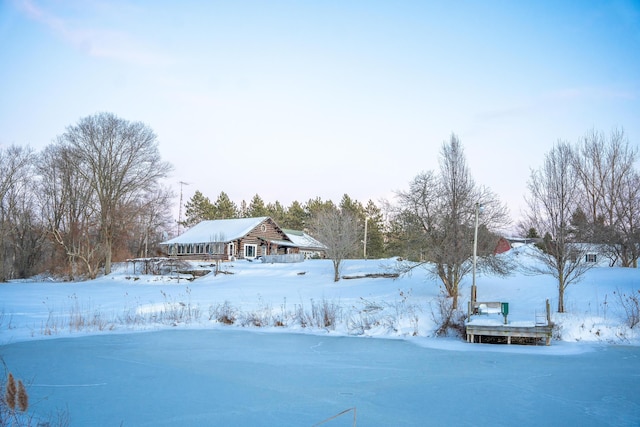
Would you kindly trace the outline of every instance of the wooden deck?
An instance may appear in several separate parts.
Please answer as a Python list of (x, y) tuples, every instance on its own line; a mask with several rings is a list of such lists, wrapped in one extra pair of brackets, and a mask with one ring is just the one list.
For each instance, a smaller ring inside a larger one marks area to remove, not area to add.
[[(525, 338), (533, 338), (544, 339), (547, 346), (551, 343), (553, 328), (550, 312), (550, 303), (548, 298), (545, 303), (545, 312), (540, 313), (535, 312), (535, 322), (518, 322), (513, 324), (508, 322), (509, 304), (504, 302), (478, 302), (474, 300), (468, 303), (468, 313), (466, 325), (467, 342), (472, 343), (482, 343), (482, 337), (507, 337), (507, 344), (511, 344), (512, 337)], [(500, 314), (503, 318), (504, 323), (491, 319), (491, 315)]]
[(481, 343), (482, 336), (507, 337), (507, 344), (511, 344), (511, 337), (537, 338), (544, 339), (547, 346), (551, 343), (553, 324), (525, 326), (497, 325), (488, 325), (468, 323), (466, 327), (467, 342), (472, 343), (477, 342)]

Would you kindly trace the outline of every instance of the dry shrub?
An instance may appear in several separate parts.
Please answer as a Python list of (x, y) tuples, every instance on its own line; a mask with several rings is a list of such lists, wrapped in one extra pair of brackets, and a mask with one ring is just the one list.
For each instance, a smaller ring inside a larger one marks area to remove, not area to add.
[(209, 309), (209, 320), (215, 320), (221, 323), (225, 324), (230, 325), (235, 323), (237, 319), (237, 310), (233, 307), (229, 301), (225, 301), (223, 304), (219, 304), (216, 306), (211, 306)]
[(435, 308), (431, 305), (432, 317), (437, 327), (435, 332), (436, 336), (448, 336), (452, 332), (457, 336), (462, 337), (466, 335), (465, 322), (466, 316), (461, 310), (453, 308), (453, 299), (449, 297), (442, 291), (435, 302)]
[(633, 292), (628, 295), (618, 291), (613, 293), (618, 296), (618, 300), (621, 307), (623, 308), (625, 317), (624, 319), (628, 327), (632, 329), (640, 322), (640, 289), (634, 292)]

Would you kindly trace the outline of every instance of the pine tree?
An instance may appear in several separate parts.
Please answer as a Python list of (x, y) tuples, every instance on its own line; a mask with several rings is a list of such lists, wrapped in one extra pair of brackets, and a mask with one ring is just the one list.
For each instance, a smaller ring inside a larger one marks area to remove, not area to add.
[(215, 212), (215, 219), (230, 219), (239, 217), (239, 212), (237, 207), (235, 203), (231, 201), (229, 197), (225, 192), (221, 192), (218, 198), (214, 204)]
[(248, 206), (246, 216), (250, 218), (269, 216), (268, 211), (262, 198), (257, 194), (255, 194)]
[(293, 201), (287, 210), (285, 216), (284, 220), (281, 226), (291, 229), (298, 230), (305, 230), (308, 218), (308, 214), (302, 206), (298, 201)]
[(204, 220), (208, 220), (215, 219), (215, 208), (208, 198), (203, 195), (200, 191), (196, 191), (190, 200), (185, 203), (185, 220), (180, 222), (183, 227), (190, 227)]
[(364, 210), (367, 220), (367, 234), (366, 238), (367, 250), (367, 258), (381, 258), (385, 256), (383, 229), (384, 227), (382, 211), (375, 205), (373, 201), (369, 200)]
[(278, 225), (284, 226), (287, 214), (286, 209), (281, 205), (279, 201), (274, 202), (276, 203), (270, 203), (266, 205), (267, 216), (270, 216)]

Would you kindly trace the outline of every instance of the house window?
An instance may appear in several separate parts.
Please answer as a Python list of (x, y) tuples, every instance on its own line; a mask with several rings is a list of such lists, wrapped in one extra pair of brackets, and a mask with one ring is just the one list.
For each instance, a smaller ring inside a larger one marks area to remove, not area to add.
[(597, 259), (597, 258), (596, 254), (590, 253), (585, 255), (585, 261), (589, 263), (596, 263)]
[(256, 258), (257, 249), (257, 245), (253, 244), (245, 244), (244, 247), (244, 257), (247, 258)]

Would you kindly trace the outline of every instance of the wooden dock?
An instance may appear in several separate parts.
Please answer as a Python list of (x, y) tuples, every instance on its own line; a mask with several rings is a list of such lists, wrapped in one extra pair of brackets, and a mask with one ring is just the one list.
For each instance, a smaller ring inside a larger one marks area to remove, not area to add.
[(535, 338), (544, 339), (547, 346), (551, 343), (553, 325), (543, 325), (522, 326), (502, 325), (466, 324), (466, 330), (467, 342), (472, 343), (477, 342), (482, 343), (482, 336), (503, 337), (507, 337), (507, 344), (511, 344), (511, 337)]
[[(482, 337), (506, 337), (507, 344), (511, 344), (512, 338), (529, 338), (544, 339), (547, 346), (550, 346), (553, 329), (553, 324), (551, 321), (549, 300), (546, 299), (546, 313), (536, 314), (535, 322), (519, 322), (515, 324), (508, 323), (509, 304), (502, 302), (481, 302), (473, 301), (469, 302), (469, 306), (466, 327), (466, 336), (469, 343), (482, 342)], [(504, 323), (497, 322), (489, 317), (491, 314), (500, 314), (504, 319)]]

